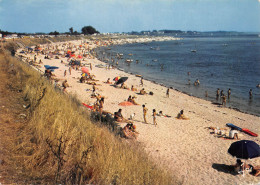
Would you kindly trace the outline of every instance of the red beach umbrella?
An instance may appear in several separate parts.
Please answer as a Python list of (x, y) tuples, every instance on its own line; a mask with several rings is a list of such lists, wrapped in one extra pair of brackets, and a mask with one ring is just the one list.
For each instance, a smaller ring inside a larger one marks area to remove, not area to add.
[(89, 69), (85, 67), (82, 67), (81, 69), (82, 73), (86, 73), (89, 74)]
[(118, 76), (113, 79), (114, 81), (118, 81), (120, 78), (120, 76)]

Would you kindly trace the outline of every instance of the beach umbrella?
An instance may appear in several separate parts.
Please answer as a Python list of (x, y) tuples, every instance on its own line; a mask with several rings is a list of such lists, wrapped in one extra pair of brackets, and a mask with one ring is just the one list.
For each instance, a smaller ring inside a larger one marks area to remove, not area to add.
[(59, 69), (59, 67), (55, 66), (44, 65), (45, 68), (50, 70)]
[(129, 77), (121, 77), (116, 83), (116, 85), (118, 85), (125, 82), (128, 78)]
[(260, 146), (256, 143), (254, 141), (248, 140), (243, 140), (239, 141), (232, 143), (228, 150), (228, 153), (235, 157), (242, 159), (250, 159), (255, 158), (260, 156)]
[(89, 74), (89, 69), (85, 67), (82, 67), (81, 69), (82, 73), (86, 73)]
[(114, 81), (118, 81), (120, 78), (120, 76), (118, 76), (113, 79)]
[(117, 105), (124, 106), (128, 106), (135, 105), (133, 103), (126, 101), (124, 102), (122, 102)]

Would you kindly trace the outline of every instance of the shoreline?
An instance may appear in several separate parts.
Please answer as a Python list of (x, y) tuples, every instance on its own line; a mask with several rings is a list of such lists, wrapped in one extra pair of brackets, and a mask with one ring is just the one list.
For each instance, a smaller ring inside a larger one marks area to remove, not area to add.
[[(143, 78), (150, 81), (157, 81), (156, 83), (169, 88), (174, 86), (174, 89), (188, 95), (192, 96), (209, 101), (213, 103), (221, 103), (221, 98), (216, 101), (216, 89), (219, 88), (224, 89), (233, 88), (227, 85), (221, 87), (215, 86), (214, 87), (208, 84), (204, 84), (203, 88), (197, 89), (192, 87), (192, 83), (189, 87), (188, 85), (183, 83), (183, 81), (179, 81), (176, 83), (172, 81), (170, 82), (168, 81), (164, 83), (161, 77), (165, 77), (165, 75), (151, 77), (153, 76), (149, 75), (148, 74), (148, 78)], [(252, 90), (255, 91), (255, 98), (251, 100), (246, 96), (247, 94), (243, 92), (242, 94), (234, 88), (234, 93), (232, 94), (230, 100), (228, 97), (227, 100), (226, 107), (232, 109), (236, 110), (240, 112), (260, 117), (260, 113), (258, 109), (259, 105), (259, 97), (258, 88)], [(130, 74), (149, 73), (149, 69), (144, 68), (144, 66), (139, 66), (132, 62), (131, 68), (125, 65), (123, 59), (121, 59), (119, 64), (120, 66), (118, 69)], [(126, 55), (125, 49), (129, 47), (124, 47), (120, 49), (120, 47), (110, 51), (113, 53), (121, 52)], [(109, 56), (111, 53), (104, 48), (99, 50), (108, 53), (108, 54), (102, 56)], [(139, 53), (134, 53), (136, 58), (141, 58)], [(206, 90), (209, 94), (208, 97), (205, 97)], [(103, 61), (106, 63), (112, 63), (111, 62)], [(136, 50), (137, 46), (132, 51)], [(185, 76), (183, 74), (183, 79)], [(186, 38), (181, 38), (184, 39)], [(247, 87), (250, 88), (252, 87)]]
[[(217, 103), (212, 100), (208, 100), (194, 95), (189, 94), (189, 93), (178, 89), (171, 86), (168, 86), (164, 84), (157, 82), (153, 80), (151, 80), (147, 78), (143, 78), (143, 79), (151, 82), (157, 85), (159, 85), (163, 87), (169, 88), (182, 93), (187, 95), (191, 97), (199, 98), (199, 99), (207, 101), (213, 103), (211, 104)], [(243, 113), (258, 117), (259, 117), (259, 115), (252, 113), (241, 110), (239, 108), (228, 106), (230, 107), (224, 107), (230, 109)], [(123, 68), (119, 68), (115, 66), (116, 69), (120, 71), (124, 72), (128, 74), (133, 75), (135, 75), (133, 76), (137, 75), (132, 72), (125, 71)], [(105, 64), (107, 64), (109, 63), (99, 60)], [(138, 75), (140, 75), (139, 73)]]
[[(134, 122), (137, 126), (137, 131), (140, 133), (137, 142), (141, 143), (150, 157), (154, 161), (160, 166), (168, 169), (170, 173), (179, 174), (180, 179), (183, 179), (183, 184), (207, 184), (209, 181), (212, 184), (223, 184), (230, 183), (235, 184), (254, 183), (259, 182), (259, 178), (249, 175), (245, 177), (239, 176), (232, 176), (231, 174), (220, 172), (213, 168), (213, 164), (223, 163), (228, 165), (234, 163), (235, 159), (227, 153), (227, 149), (233, 141), (220, 139), (210, 133), (205, 127), (213, 126), (218, 127), (225, 127), (225, 123), (233, 123), (244, 128), (248, 128), (256, 133), (260, 133), (259, 127), (260, 119), (258, 116), (242, 113), (228, 108), (224, 108), (214, 105), (209, 101), (192, 96), (170, 88), (170, 98), (165, 97), (166, 87), (144, 79), (144, 86), (145, 90), (154, 92), (154, 96), (148, 95), (137, 95), (135, 92), (124, 89), (115, 88), (107, 84), (103, 83), (108, 77), (112, 79), (116, 76), (126, 76), (129, 78), (126, 83), (129, 87), (132, 84), (139, 89), (142, 88), (139, 84), (140, 78), (126, 72), (115, 69), (106, 70), (105, 68), (98, 68), (94, 65), (106, 63), (95, 59), (85, 59), (84, 64), (90, 63), (94, 64), (93, 70), (89, 73), (95, 74), (98, 81), (97, 91), (105, 97), (104, 109), (110, 112), (114, 112), (121, 108), (123, 109), (123, 115), (127, 118), (133, 113), (137, 113)], [(41, 69), (43, 65), (54, 65), (59, 67), (54, 73), (58, 79), (66, 79), (72, 87), (67, 90), (69, 94), (75, 94), (83, 102), (92, 103), (96, 100), (90, 98), (91, 92), (86, 90), (93, 88), (87, 84), (82, 84), (77, 81), (82, 71), (72, 70), (72, 75), (68, 75), (64, 77), (64, 70), (68, 70), (68, 66), (60, 62), (61, 59), (43, 59), (43, 55), (37, 58), (42, 59)], [(127, 99), (128, 95), (133, 95), (137, 96), (137, 101), (140, 105), (139, 106), (121, 107), (117, 104)], [(155, 108), (158, 113), (160, 109), (166, 114), (171, 115), (171, 118), (157, 117), (158, 125), (156, 128), (152, 123), (151, 111)], [(141, 104), (146, 104), (148, 109), (147, 117), (150, 124), (143, 124)], [(174, 119), (178, 112), (184, 108), (184, 114), (191, 119), (188, 120), (180, 120)], [(253, 140), (259, 143), (259, 139), (242, 134), (239, 138)], [(251, 164), (260, 164), (260, 159), (252, 159)], [(75, 45), (80, 44), (80, 41), (73, 41)], [(32, 59), (34, 54), (28, 56)], [(121, 127), (126, 124), (120, 123)]]

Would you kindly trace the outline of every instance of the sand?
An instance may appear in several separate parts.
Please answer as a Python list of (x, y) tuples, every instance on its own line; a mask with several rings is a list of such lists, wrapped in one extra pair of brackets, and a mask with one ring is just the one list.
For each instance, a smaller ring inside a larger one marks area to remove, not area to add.
[[(256, 133), (260, 133), (260, 118), (256, 116), (239, 112), (235, 110), (215, 105), (208, 101), (193, 97), (172, 89), (170, 89), (170, 96), (166, 98), (166, 92), (167, 88), (144, 79), (144, 85), (140, 87), (140, 78), (116, 69), (99, 68), (94, 66), (105, 63), (90, 57), (84, 58), (83, 64), (92, 63), (93, 69), (89, 72), (95, 75), (97, 80), (97, 92), (105, 97), (104, 110), (113, 113), (121, 107), (124, 118), (129, 118), (131, 114), (136, 113), (134, 123), (137, 127), (137, 130), (140, 134), (135, 142), (140, 143), (153, 161), (161, 167), (168, 170), (172, 174), (176, 175), (185, 184), (255, 184), (260, 183), (260, 179), (249, 174), (244, 175), (233, 175), (225, 170), (226, 165), (235, 164), (236, 159), (226, 152), (233, 140), (226, 140), (222, 138), (218, 138), (215, 134), (211, 134), (211, 130), (205, 128), (210, 126), (223, 128), (226, 127), (226, 123), (232, 123), (242, 128), (248, 128)], [(67, 93), (75, 94), (80, 101), (89, 104), (93, 104), (96, 99), (91, 98), (92, 89), (92, 85), (79, 83), (79, 78), (81, 75), (81, 70), (72, 70), (72, 74), (69, 75), (67, 62), (67, 58), (53, 59), (44, 59), (44, 55), (37, 55), (37, 62), (40, 58), (44, 62), (37, 67), (40, 71), (44, 71), (43, 65), (52, 65), (60, 67), (54, 71), (56, 78), (62, 79), (57, 83), (61, 84), (63, 79), (67, 79), (71, 87), (67, 88)], [(147, 92), (153, 91), (154, 95), (139, 95), (132, 91), (124, 89), (117, 88), (103, 82), (110, 78), (112, 82), (115, 76), (124, 76), (129, 77), (125, 84), (130, 88), (132, 84), (139, 90), (144, 87)], [(125, 107), (117, 105), (121, 102), (126, 101), (129, 95), (136, 96), (136, 101), (139, 105)], [(170, 118), (157, 116), (157, 126), (153, 125), (152, 111), (154, 108), (158, 112), (163, 110), (163, 113), (171, 116)], [(259, 137), (253, 137), (240, 132), (238, 138), (252, 140), (260, 144)], [(143, 119), (142, 104), (145, 104), (148, 109), (147, 119), (149, 124), (143, 123)], [(175, 118), (181, 109), (190, 120), (179, 120)], [(144, 42), (144, 40), (138, 39), (129, 41), (122, 39), (114, 43), (119, 44), (133, 42)], [(260, 165), (260, 157), (246, 161), (253, 165)], [(96, 43), (89, 41), (88, 47), (95, 47), (100, 43)], [(82, 43), (82, 41), (69, 42), (76, 46)], [(27, 54), (26, 57), (33, 58), (35, 54)], [(67, 70), (67, 75), (64, 77), (64, 70)], [(122, 128), (126, 123), (121, 123)], [(62, 43), (56, 43), (60, 47)], [(66, 61), (61, 64), (61, 60)]]

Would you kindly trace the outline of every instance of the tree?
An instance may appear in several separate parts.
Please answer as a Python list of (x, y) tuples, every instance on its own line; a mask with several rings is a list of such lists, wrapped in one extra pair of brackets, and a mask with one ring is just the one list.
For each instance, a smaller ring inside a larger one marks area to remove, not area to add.
[(50, 32), (49, 35), (55, 35), (55, 36), (59, 35), (59, 32), (55, 31), (54, 32)]
[(99, 33), (96, 29), (91, 26), (84, 26), (81, 30), (83, 34), (92, 34)]
[(71, 36), (73, 33), (73, 27), (72, 27), (70, 28), (69, 29)]

